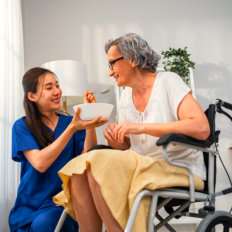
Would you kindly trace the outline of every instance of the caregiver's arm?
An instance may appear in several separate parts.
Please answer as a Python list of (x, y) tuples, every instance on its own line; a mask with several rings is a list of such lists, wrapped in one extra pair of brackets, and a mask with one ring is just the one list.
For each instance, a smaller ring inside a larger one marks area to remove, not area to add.
[(106, 123), (106, 121), (100, 121), (100, 117), (98, 117), (90, 121), (82, 121), (80, 118), (80, 108), (77, 108), (77, 109), (74, 116), (72, 121), (60, 136), (48, 146), (40, 150), (36, 149), (30, 150), (24, 150), (23, 152), (25, 156), (27, 159), (35, 169), (42, 173), (46, 171), (58, 157), (73, 135), (76, 131), (86, 129), (86, 130), (90, 130), (94, 128), (102, 125)]

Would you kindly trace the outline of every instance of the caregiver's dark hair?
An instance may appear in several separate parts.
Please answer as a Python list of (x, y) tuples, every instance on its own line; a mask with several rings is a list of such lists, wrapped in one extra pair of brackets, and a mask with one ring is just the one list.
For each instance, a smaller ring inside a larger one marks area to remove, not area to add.
[(29, 100), (27, 96), (29, 92), (34, 93), (36, 93), (38, 84), (39, 82), (39, 77), (44, 76), (48, 73), (55, 75), (54, 73), (49, 70), (43, 68), (37, 67), (36, 67), (27, 71), (24, 75), (22, 81), (22, 83), (24, 91), (24, 102), (23, 102), (25, 113), (26, 118), (25, 122), (28, 127), (35, 138), (40, 147), (43, 148), (53, 141), (53, 138), (49, 132), (45, 127), (41, 119), (41, 114), (38, 109), (36, 103)]
[(129, 33), (127, 34), (122, 36), (114, 40), (109, 40), (105, 45), (105, 52), (108, 53), (109, 48), (114, 45), (116, 45), (119, 51), (123, 56), (126, 59), (132, 59), (137, 65), (141, 70), (146, 69), (154, 73), (156, 72), (156, 69), (158, 65), (158, 63), (161, 57), (154, 51), (152, 49), (144, 39), (143, 39), (138, 35), (134, 33)]

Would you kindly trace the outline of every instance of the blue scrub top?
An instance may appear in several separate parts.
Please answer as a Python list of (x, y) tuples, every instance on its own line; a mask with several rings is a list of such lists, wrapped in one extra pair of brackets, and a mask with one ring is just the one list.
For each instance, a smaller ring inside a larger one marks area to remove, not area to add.
[[(21, 172), (20, 183), (15, 204), (10, 213), (9, 218), (9, 223), (11, 231), (14, 231), (23, 226), (33, 221), (36, 216), (50, 207), (54, 207), (55, 205), (52, 200), (53, 196), (60, 192), (62, 183), (57, 173), (67, 162), (81, 153), (83, 149), (86, 132), (82, 130), (76, 132), (69, 141), (65, 148), (51, 166), (43, 173), (38, 172), (27, 160), (23, 153), (24, 150), (39, 149), (40, 151), (40, 148), (31, 132), (25, 123), (25, 117), (22, 117), (15, 122), (12, 129), (12, 158), (14, 161), (21, 162)], [(58, 138), (68, 126), (72, 119), (72, 116), (59, 115), (59, 119), (54, 132), (47, 128), (53, 136), (54, 140)]]

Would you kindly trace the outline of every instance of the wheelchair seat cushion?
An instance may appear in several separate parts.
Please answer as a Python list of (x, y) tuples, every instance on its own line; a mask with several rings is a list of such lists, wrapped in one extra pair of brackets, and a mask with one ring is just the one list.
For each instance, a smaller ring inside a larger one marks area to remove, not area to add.
[[(184, 169), (169, 165), (166, 161), (140, 155), (130, 150), (123, 151), (117, 150), (104, 149), (102, 150), (93, 150), (87, 153), (85, 153), (72, 160), (59, 171), (59, 175), (63, 182), (63, 186), (64, 191), (57, 195), (53, 199), (57, 205), (63, 205), (68, 213), (75, 219), (75, 216), (70, 197), (69, 178), (74, 174), (82, 174), (88, 167), (93, 176), (100, 186), (102, 194), (114, 217), (122, 227), (124, 229), (136, 195), (143, 189), (148, 189), (153, 190), (162, 188), (178, 186), (183, 187), (189, 186), (188, 172)], [(137, 215), (133, 231), (146, 231), (146, 226), (150, 200), (148, 197), (143, 200)], [(199, 177), (194, 176), (195, 185), (196, 189), (203, 189), (204, 183)]]

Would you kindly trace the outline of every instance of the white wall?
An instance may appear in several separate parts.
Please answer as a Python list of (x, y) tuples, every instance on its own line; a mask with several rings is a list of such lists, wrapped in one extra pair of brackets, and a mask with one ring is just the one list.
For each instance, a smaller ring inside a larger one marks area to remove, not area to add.
[[(158, 53), (171, 47), (177, 48), (187, 46), (193, 60), (197, 64), (194, 72), (197, 95), (199, 103), (205, 109), (209, 103), (214, 103), (217, 97), (227, 101), (232, 102), (231, 90), (232, 86), (232, 29), (232, 0), (164, 0), (160, 1), (152, 0), (80, 0), (22, 0), (23, 12), (25, 59), (26, 69), (33, 67), (54, 59), (76, 59), (85, 63), (87, 67), (88, 80), (93, 85), (98, 84), (113, 85), (113, 80), (108, 75), (107, 57), (104, 52), (104, 45), (108, 40), (129, 32), (134, 32), (143, 36)], [(223, 159), (231, 176), (232, 176), (232, 151), (228, 151), (228, 146), (232, 141), (232, 124), (220, 114), (216, 122), (223, 132), (220, 143), (220, 148)], [(227, 188), (229, 183), (220, 165), (218, 169), (218, 189)], [(232, 195), (218, 199), (218, 208), (229, 210), (232, 205)], [(111, 97), (108, 101), (113, 101)]]

